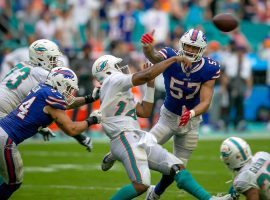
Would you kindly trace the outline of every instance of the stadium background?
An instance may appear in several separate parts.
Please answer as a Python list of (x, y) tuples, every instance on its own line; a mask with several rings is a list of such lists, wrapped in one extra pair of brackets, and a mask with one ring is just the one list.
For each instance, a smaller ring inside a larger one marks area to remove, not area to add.
[[(270, 135), (270, 38), (270, 5), (269, 1), (253, 0), (204, 0), (200, 1), (190, 0), (147, 0), (143, 1), (113, 0), (14, 0), (0, 0), (0, 75), (1, 79), (13, 65), (28, 58), (28, 46), (34, 39), (45, 38), (57, 42), (64, 54), (61, 60), (78, 74), (80, 87), (79, 96), (89, 93), (96, 84), (91, 75), (91, 67), (94, 60), (99, 56), (105, 54), (112, 54), (124, 59), (123, 64), (128, 63), (132, 72), (139, 70), (141, 65), (146, 61), (142, 53), (140, 38), (143, 33), (155, 30), (155, 41), (156, 47), (171, 46), (178, 49), (178, 41), (182, 34), (189, 28), (196, 27), (204, 30), (209, 43), (206, 55), (218, 60), (222, 65), (230, 46), (233, 42), (247, 49), (246, 56), (252, 68), (253, 85), (251, 95), (246, 98), (244, 102), (245, 107), (244, 112), (246, 123), (241, 129), (234, 129), (232, 125), (225, 129), (222, 122), (222, 93), (217, 82), (212, 105), (208, 113), (204, 115), (204, 120), (200, 132), (201, 141), (198, 148), (192, 157), (188, 167), (195, 177), (211, 192), (226, 192), (228, 185), (223, 183), (230, 179), (230, 174), (219, 160), (219, 145), (223, 138), (233, 135), (246, 138), (250, 142), (254, 152), (258, 150), (270, 151), (269, 141)], [(93, 153), (88, 153), (74, 141), (64, 136), (55, 125), (50, 126), (60, 134), (49, 143), (42, 142), (39, 136), (21, 145), (20, 149), (23, 157), (25, 168), (25, 180), (23, 186), (11, 199), (107, 199), (119, 187), (128, 181), (121, 165), (117, 164), (111, 172), (102, 173), (99, 169), (99, 164), (103, 156), (109, 149), (107, 140), (99, 126), (93, 126), (87, 134), (93, 137), (94, 143), (94, 149)], [(211, 17), (220, 12), (232, 12), (240, 19), (240, 26), (238, 30), (227, 34), (221, 32), (215, 28), (211, 22)], [(156, 104), (152, 117), (148, 119), (140, 119), (141, 128), (148, 130), (157, 120), (164, 92), (161, 76), (156, 81)], [(91, 111), (98, 108), (99, 103), (97, 102), (90, 106), (85, 106), (77, 110), (67, 111), (73, 120), (83, 120)], [(177, 190), (175, 186), (169, 189), (163, 199), (192, 199), (191, 197)], [(137, 87), (132, 89), (138, 100), (143, 97), (144, 87)], [(159, 175), (153, 172), (153, 183), (157, 182)], [(165, 146), (171, 150), (170, 143)], [(229, 114), (233, 117), (235, 113), (233, 111)]]

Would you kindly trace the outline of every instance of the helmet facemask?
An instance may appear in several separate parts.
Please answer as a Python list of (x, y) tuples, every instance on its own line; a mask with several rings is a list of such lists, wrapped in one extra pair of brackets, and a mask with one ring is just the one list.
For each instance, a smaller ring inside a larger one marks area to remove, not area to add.
[(192, 62), (196, 62), (200, 61), (202, 56), (204, 52), (204, 49), (206, 48), (198, 47), (194, 45), (183, 43), (179, 44), (181, 45), (180, 49), (180, 54), (186, 57)]
[(74, 95), (77, 91), (77, 89), (72, 87), (71, 85), (66, 82), (64, 85), (65, 89), (62, 93), (63, 96), (67, 104), (70, 105), (74, 103), (76, 98)]

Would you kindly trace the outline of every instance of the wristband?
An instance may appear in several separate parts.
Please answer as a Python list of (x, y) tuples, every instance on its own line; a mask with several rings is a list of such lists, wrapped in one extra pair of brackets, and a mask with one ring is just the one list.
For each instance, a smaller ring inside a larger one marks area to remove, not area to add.
[(190, 118), (194, 117), (195, 115), (195, 111), (194, 110), (190, 110)]
[(145, 94), (143, 100), (143, 101), (151, 103), (154, 103), (154, 98), (155, 88), (150, 87), (146, 87)]
[(92, 96), (92, 94), (88, 94), (90, 95), (87, 95), (83, 98), (85, 98), (85, 103), (87, 104), (91, 103), (95, 101)]
[(98, 122), (97, 118), (94, 116), (90, 117), (85, 120), (87, 123), (89, 128), (90, 124), (91, 125), (99, 123)]

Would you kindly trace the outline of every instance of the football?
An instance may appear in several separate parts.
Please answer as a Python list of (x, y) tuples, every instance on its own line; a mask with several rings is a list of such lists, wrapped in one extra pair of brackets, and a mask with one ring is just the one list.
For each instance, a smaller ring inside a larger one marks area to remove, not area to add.
[(212, 20), (214, 25), (221, 31), (225, 32), (229, 32), (237, 28), (238, 24), (239, 24), (238, 20), (233, 14), (229, 13), (222, 13), (214, 16)]

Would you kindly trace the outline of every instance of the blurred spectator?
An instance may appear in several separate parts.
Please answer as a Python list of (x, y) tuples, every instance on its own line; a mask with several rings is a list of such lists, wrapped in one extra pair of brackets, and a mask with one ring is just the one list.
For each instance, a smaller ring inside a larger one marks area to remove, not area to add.
[(46, 39), (53, 40), (56, 30), (56, 24), (53, 19), (52, 13), (50, 11), (46, 11), (42, 14), (41, 19), (38, 20), (35, 28), (37, 36), (40, 39)]
[(74, 26), (74, 21), (71, 14), (71, 8), (66, 8), (61, 11), (60, 15), (56, 20), (56, 37), (60, 42), (64, 49), (64, 51), (68, 51), (74, 47), (76, 43), (75, 40), (75, 34), (77, 31), (76, 26)]
[(167, 38), (169, 31), (169, 15), (161, 9), (159, 1), (155, 1), (154, 4), (153, 8), (150, 9), (146, 11), (143, 19), (143, 23), (147, 32), (152, 32), (154, 29), (155, 31), (155, 36), (154, 34), (155, 42), (158, 43), (164, 43)]
[(242, 46), (232, 45), (232, 51), (228, 55), (227, 59), (224, 59), (224, 73), (222, 79), (222, 88), (228, 91), (229, 100), (229, 104), (227, 108), (222, 108), (226, 111), (223, 116), (223, 119), (225, 123), (225, 127), (227, 130), (229, 123), (230, 119), (230, 115), (231, 115), (234, 108), (235, 113), (233, 121), (234, 128), (240, 131), (244, 130), (246, 128), (246, 124), (244, 118), (244, 100), (251, 95), (252, 87), (252, 80), (251, 65), (249, 61), (246, 56), (246, 47)]
[(135, 25), (135, 21), (134, 10), (132, 1), (125, 3), (125, 8), (124, 12), (119, 15), (119, 25), (121, 32), (121, 39), (122, 37), (125, 42), (131, 43), (131, 39), (132, 33), (133, 30)]
[[(76, 58), (71, 62), (71, 68), (76, 74), (78, 78), (78, 83), (79, 87), (78, 96), (84, 96), (91, 93), (94, 87), (92, 81), (93, 83), (92, 70), (92, 65), (94, 61), (92, 57), (92, 48), (90, 44), (86, 43), (82, 48), (82, 53)], [(79, 108), (74, 110), (72, 118), (74, 120), (76, 120)], [(87, 104), (87, 117), (91, 112), (91, 104)]]
[[(260, 52), (260, 57), (265, 60), (267, 61), (267, 65), (266, 80), (266, 84), (268, 88), (268, 94), (269, 92), (268, 98), (269, 96), (269, 102), (270, 100), (270, 38), (266, 38), (263, 42), (262, 48), (261, 48), (259, 52)], [(267, 130), (269, 130), (270, 132), (270, 109), (269, 107), (269, 112), (268, 117), (269, 115), (269, 120), (267, 126)]]

